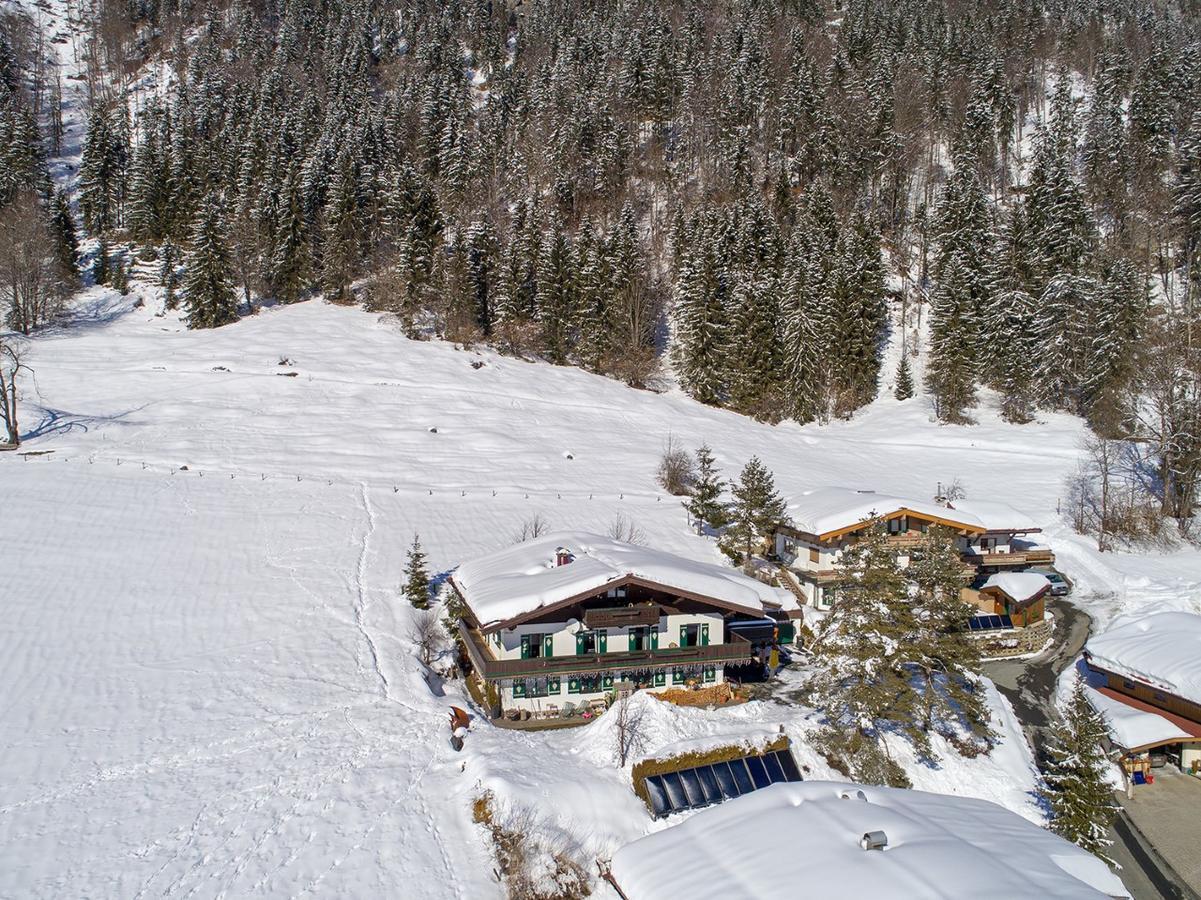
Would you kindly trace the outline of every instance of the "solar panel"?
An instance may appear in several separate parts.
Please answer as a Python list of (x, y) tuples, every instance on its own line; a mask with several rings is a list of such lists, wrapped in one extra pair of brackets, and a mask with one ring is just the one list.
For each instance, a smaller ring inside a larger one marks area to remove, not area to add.
[(654, 817), (659, 818), (678, 811), (706, 806), (736, 797), (773, 783), (801, 781), (802, 777), (790, 752), (782, 750), (759, 756), (751, 756), (730, 761), (704, 765), (645, 777), (647, 795)]
[(803, 780), (801, 774), (791, 753), (786, 750), (776, 752), (776, 753), (787, 781), (794, 782), (798, 782)]
[(664, 816), (672, 811), (660, 776), (648, 776), (646, 780), (647, 791), (655, 818)]
[(731, 799), (740, 796), (741, 792), (738, 787), (730, 768), (729, 764), (725, 762), (713, 764), (712, 768), (714, 772), (723, 797), (725, 799)]
[(1012, 616), (1006, 615), (1001, 617), (1003, 627), (1008, 628), (1014, 628), (1011, 617)]

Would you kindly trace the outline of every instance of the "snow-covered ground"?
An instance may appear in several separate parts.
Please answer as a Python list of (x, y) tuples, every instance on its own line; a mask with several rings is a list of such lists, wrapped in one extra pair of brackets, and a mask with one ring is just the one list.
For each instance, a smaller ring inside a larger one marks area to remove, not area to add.
[[(712, 543), (688, 530), (681, 505), (654, 484), (656, 463), (669, 433), (689, 448), (708, 441), (728, 476), (758, 453), (786, 495), (830, 484), (932, 497), (937, 482), (960, 478), (971, 497), (1004, 499), (1042, 524), (1084, 604), (1103, 620), (1120, 610), (1198, 607), (1201, 558), (1195, 550), (1150, 557), (1098, 553), (1061, 523), (1055, 511), (1064, 478), (1076, 465), (1080, 423), (1052, 414), (1029, 426), (1004, 426), (986, 406), (976, 427), (936, 427), (924, 400), (881, 400), (848, 423), (770, 427), (669, 394), (644, 393), (583, 372), (407, 340), (386, 318), (316, 302), (274, 309), (217, 331), (189, 332), (147, 292), (146, 305), (95, 288), (82, 295), (74, 321), (34, 340), (26, 455), (0, 454), (0, 502), (6, 534), (0, 545), (0, 760), (0, 896), (491, 896), (499, 894), (484, 830), (471, 823), (471, 799), (490, 789), (501, 812), (529, 809), (544, 832), (567, 835), (587, 860), (657, 828), (633, 794), (607, 722), (560, 733), (516, 733), (478, 724), (461, 755), (448, 746), (447, 705), (466, 703), (457, 684), (432, 694), (413, 655), (409, 609), (398, 599), (406, 546), (418, 530), (437, 573), (511, 542), (523, 519), (540, 513), (552, 527), (602, 531), (620, 513), (643, 529), (651, 545), (702, 561), (721, 560)], [(784, 726), (812, 777), (836, 777), (803, 742), (813, 724), (802, 709), (764, 702), (721, 711), (680, 710), (648, 700), (646, 754), (677, 742), (751, 739)], [(928, 768), (900, 754), (917, 788), (989, 798), (1038, 821), (1031, 761), (1006, 704), (994, 694), (1003, 742), (991, 756)]]

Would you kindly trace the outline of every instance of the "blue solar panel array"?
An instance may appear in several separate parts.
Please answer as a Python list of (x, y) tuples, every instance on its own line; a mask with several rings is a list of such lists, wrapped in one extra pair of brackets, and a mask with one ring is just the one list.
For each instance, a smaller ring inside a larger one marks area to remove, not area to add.
[(1011, 617), (1007, 615), (978, 615), (969, 620), (969, 629), (972, 631), (980, 631), (1010, 629), (1014, 628)]
[(770, 752), (763, 756), (754, 756), (646, 777), (645, 781), (654, 816), (660, 818), (675, 812), (706, 806), (742, 795), (777, 782), (798, 782), (803, 779), (789, 750)]

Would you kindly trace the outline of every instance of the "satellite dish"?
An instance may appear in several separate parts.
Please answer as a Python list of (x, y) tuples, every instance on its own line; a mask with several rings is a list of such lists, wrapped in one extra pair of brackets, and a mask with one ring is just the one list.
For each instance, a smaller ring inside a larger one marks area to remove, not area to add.
[(573, 633), (578, 632), (582, 626), (579, 620), (573, 618), (569, 618), (566, 623), (566, 630)]

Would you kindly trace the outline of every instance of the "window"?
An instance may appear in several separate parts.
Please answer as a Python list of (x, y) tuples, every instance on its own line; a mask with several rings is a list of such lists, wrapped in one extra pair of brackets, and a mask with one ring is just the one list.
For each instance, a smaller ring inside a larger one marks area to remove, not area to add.
[(679, 625), (679, 644), (681, 648), (704, 646), (709, 645), (709, 625), (705, 623), (694, 623)]
[(576, 655), (583, 655), (607, 652), (607, 631), (603, 629), (579, 632), (576, 636)]
[(823, 586), (820, 590), (820, 594), (818, 602), (819, 608), (828, 609), (833, 605), (836, 591), (834, 586)]
[(628, 632), (628, 650), (632, 652), (650, 649), (649, 630), (646, 626), (641, 627), (631, 627)]
[(579, 677), (579, 693), (596, 693), (601, 689), (599, 676), (594, 675)]
[(820, 550), (817, 548), (810, 548), (809, 553), (809, 558), (811, 563), (820, 563)]
[(553, 635), (532, 633), (521, 635), (521, 659), (549, 657), (553, 656)]
[(904, 517), (899, 517), (888, 520), (887, 525), (888, 534), (898, 534), (907, 530), (904, 526)]

